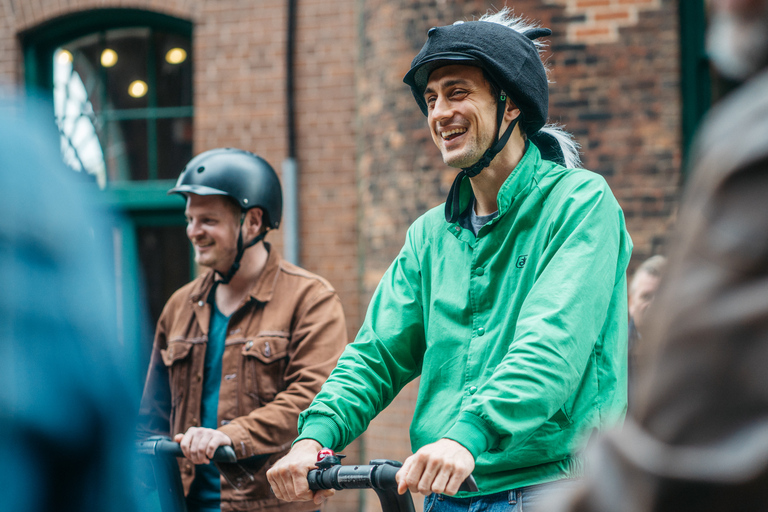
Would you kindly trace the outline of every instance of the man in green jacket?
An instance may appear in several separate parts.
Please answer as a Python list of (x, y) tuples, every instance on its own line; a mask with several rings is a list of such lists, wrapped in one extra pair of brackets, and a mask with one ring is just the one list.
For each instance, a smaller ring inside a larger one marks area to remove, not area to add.
[[(404, 247), (379, 284), (357, 339), (346, 351), (311, 406), (299, 416), (299, 436), (290, 453), (267, 473), (278, 499), (323, 501), (329, 491), (309, 492), (305, 477), (322, 445), (339, 450), (356, 438), (409, 381), (422, 377), (411, 430), (412, 454), (398, 473), (399, 491), (412, 490), (428, 495), (425, 510), (495, 506), (513, 510), (581, 473), (580, 448), (590, 432), (622, 421), (626, 408), (627, 337), (626, 268), (632, 247), (620, 208), (602, 177), (578, 167), (577, 150), (568, 135), (546, 126), (548, 86), (536, 39), (551, 31), (526, 24), (505, 10), (476, 21), (430, 29), (428, 39), (405, 78), (426, 117), (434, 141), (447, 164), (460, 169), (445, 205), (425, 213), (410, 227)], [(456, 495), (460, 483), (473, 472), (480, 491)]]

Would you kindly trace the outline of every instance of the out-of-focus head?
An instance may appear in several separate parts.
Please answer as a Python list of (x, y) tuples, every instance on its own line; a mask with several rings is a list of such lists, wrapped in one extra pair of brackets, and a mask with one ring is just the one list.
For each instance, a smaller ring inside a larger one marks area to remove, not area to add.
[(710, 25), (707, 36), (707, 51), (714, 64), (723, 75), (734, 80), (743, 80), (768, 66), (768, 0), (709, 0), (710, 18)]
[(628, 301), (629, 313), (638, 331), (642, 332), (644, 322), (647, 311), (654, 299), (658, 290), (666, 263), (666, 257), (659, 255), (655, 255), (643, 262), (635, 272), (630, 283)]

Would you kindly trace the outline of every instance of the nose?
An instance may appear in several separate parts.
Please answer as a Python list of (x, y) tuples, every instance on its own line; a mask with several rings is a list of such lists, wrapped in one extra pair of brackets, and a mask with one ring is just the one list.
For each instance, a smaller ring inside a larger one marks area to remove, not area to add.
[(445, 98), (441, 93), (435, 99), (435, 101), (429, 114), (430, 119), (434, 121), (439, 121), (451, 118), (453, 115), (452, 103)]
[(192, 240), (198, 236), (202, 233), (199, 223), (194, 220), (189, 220), (186, 229), (186, 233), (189, 239)]

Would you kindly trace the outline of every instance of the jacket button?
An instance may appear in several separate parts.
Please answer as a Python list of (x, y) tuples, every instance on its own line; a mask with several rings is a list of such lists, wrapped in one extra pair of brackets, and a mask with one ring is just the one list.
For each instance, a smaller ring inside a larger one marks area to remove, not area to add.
[(482, 276), (484, 273), (484, 268), (482, 267), (478, 267), (475, 271), (476, 275), (478, 276)]
[(469, 388), (469, 392), (471, 396), (472, 395), (476, 393), (477, 389), (477, 387), (476, 386), (472, 386)]
[(478, 336), (483, 336), (485, 333), (485, 329), (482, 327), (481, 327), (477, 329), (477, 332)]
[(266, 342), (265, 345), (264, 350), (264, 354), (266, 357), (270, 357), (272, 352), (271, 353), (271, 348), (269, 342)]
[(202, 379), (202, 376), (199, 372), (196, 376), (197, 383), (198, 381), (199, 383)]
[(191, 474), (192, 472), (192, 465), (190, 464), (186, 464), (184, 469), (187, 474)]
[(168, 354), (171, 358), (173, 355), (173, 348), (170, 348), (168, 351)]
[(246, 345), (246, 350), (250, 350), (251, 349), (253, 345), (253, 341), (249, 341)]
[(191, 422), (193, 426), (197, 426), (198, 424), (198, 420), (195, 418), (194, 417), (191, 421)]

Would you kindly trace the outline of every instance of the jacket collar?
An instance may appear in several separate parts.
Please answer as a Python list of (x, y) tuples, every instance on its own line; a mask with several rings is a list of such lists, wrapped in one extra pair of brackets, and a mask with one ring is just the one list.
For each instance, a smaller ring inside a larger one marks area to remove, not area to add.
[[(540, 166), (542, 159), (539, 151), (535, 144), (528, 142), (526, 151), (521, 159), (505, 181), (499, 191), (497, 197), (497, 203), (500, 218), (509, 210), (515, 199), (520, 193), (529, 188), (536, 171)], [(465, 211), (473, 197), (471, 185), (469, 179), (464, 179), (461, 184), (460, 197), (460, 211)]]

